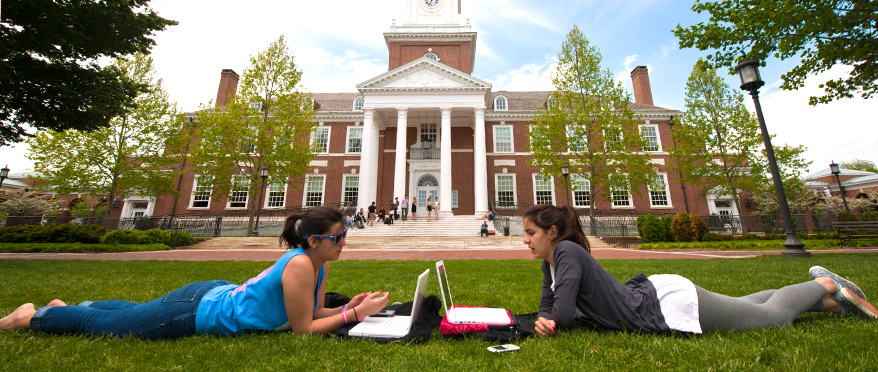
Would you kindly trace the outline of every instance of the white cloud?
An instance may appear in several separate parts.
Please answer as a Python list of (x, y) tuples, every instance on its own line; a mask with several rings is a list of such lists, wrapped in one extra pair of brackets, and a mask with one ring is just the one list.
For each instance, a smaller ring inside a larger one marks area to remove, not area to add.
[[(769, 89), (759, 96), (769, 134), (777, 135), (772, 144), (804, 145), (809, 148), (804, 157), (813, 162), (810, 168), (812, 172), (827, 168), (833, 158), (836, 162), (858, 158), (878, 161), (878, 138), (875, 134), (878, 123), (878, 98), (866, 100), (859, 98), (835, 101), (829, 104), (814, 106), (808, 104), (808, 97), (822, 95), (823, 91), (818, 85), (830, 79), (846, 76), (851, 68), (846, 66), (836, 66), (825, 73), (813, 76), (806, 80), (804, 87), (796, 91), (786, 91), (777, 89), (778, 81), (770, 85), (776, 89)], [(746, 103), (753, 110), (752, 99), (747, 96)]]

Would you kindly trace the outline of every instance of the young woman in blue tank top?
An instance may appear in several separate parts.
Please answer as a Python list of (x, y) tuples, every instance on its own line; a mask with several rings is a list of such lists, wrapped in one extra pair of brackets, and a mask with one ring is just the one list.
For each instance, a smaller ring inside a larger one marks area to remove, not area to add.
[(797, 316), (808, 311), (830, 312), (872, 319), (878, 318), (878, 310), (866, 301), (863, 292), (853, 283), (819, 266), (812, 267), (808, 272), (814, 280), (739, 297), (730, 297), (708, 291), (677, 275), (653, 275), (648, 278), (642, 273), (635, 276), (624, 285), (600, 266), (592, 256), (578, 216), (573, 208), (568, 206), (537, 205), (525, 212), (523, 224), (525, 235), (524, 240), (536, 259), (542, 259), (543, 278), (540, 305), (535, 331), (540, 336), (553, 336), (558, 327), (570, 327), (577, 319), (606, 329), (653, 333), (677, 332), (698, 334), (709, 331), (783, 327), (789, 327)]
[(120, 337), (129, 335), (151, 339), (164, 339), (200, 334), (238, 334), (256, 331), (273, 331), (292, 330), (295, 334), (330, 333), (349, 321), (375, 314), (388, 304), (389, 294), (380, 292), (358, 294), (345, 306), (331, 309), (323, 307), (326, 286), (324, 264), (338, 259), (345, 244), (346, 227), (343, 214), (339, 210), (327, 207), (314, 207), (301, 216), (293, 215), (287, 219), (281, 238), (290, 250), (273, 265), (241, 286), (225, 281), (211, 281), (194, 283), (183, 287), (161, 298), (145, 303), (118, 301), (85, 302), (69, 306), (57, 299), (38, 310), (29, 302), (0, 320), (0, 330), (32, 329), (54, 334), (86, 334), (109, 335)]

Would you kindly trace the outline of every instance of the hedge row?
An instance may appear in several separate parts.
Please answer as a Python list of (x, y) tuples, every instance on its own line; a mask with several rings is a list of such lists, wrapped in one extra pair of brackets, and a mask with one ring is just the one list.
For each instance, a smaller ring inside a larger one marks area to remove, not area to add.
[(169, 250), (170, 246), (163, 244), (137, 244), (133, 245), (123, 244), (94, 244), (72, 243), (0, 243), (0, 252), (9, 253), (88, 253), (92, 252), (97, 253), (110, 253), (136, 251), (148, 251)]
[(190, 233), (183, 231), (168, 232), (158, 229), (153, 229), (144, 231), (138, 230), (115, 230), (108, 233), (104, 226), (94, 225), (63, 224), (61, 225), (21, 225), (5, 227), (0, 227), (0, 243), (60, 243), (107, 244), (162, 244), (172, 246), (186, 246), (194, 244), (196, 240)]
[[(690, 242), (672, 242), (644, 243), (640, 245), (640, 250), (655, 249), (700, 249), (723, 250), (777, 250), (784, 249), (783, 244), (785, 240), (734, 240), (732, 241)], [(839, 241), (827, 240), (807, 240), (803, 241), (806, 250), (825, 250), (838, 248), (840, 244)], [(860, 246), (874, 246), (878, 239), (865, 239), (853, 241)]]
[(641, 238), (644, 243), (659, 242), (667, 242), (676, 241), (680, 242), (701, 241), (703, 237), (708, 231), (708, 226), (698, 214), (679, 213), (674, 216), (665, 216), (661, 218), (651, 215), (642, 215), (638, 217), (636, 223), (638, 232)]

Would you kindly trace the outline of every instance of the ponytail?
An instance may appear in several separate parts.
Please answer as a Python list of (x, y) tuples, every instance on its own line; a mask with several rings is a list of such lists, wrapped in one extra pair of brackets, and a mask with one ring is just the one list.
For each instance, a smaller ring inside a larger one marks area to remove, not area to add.
[(575, 210), (569, 205), (559, 207), (546, 204), (541, 205), (535, 205), (525, 212), (524, 218), (529, 220), (534, 224), (542, 229), (547, 230), (554, 226), (558, 229), (558, 234), (557, 241), (568, 240), (579, 245), (584, 248), (587, 252), (591, 252), (589, 244), (583, 231), (581, 222)]

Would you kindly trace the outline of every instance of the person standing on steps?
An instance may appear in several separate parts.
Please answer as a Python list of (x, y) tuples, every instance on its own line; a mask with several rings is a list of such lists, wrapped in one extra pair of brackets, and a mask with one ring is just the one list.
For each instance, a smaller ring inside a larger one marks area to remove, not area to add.
[(402, 216), (402, 220), (406, 222), (409, 204), (408, 195), (405, 195), (404, 199), (403, 200), (400, 205)]
[(371, 205), (368, 208), (368, 224), (371, 228), (372, 227), (376, 216), (376, 206), (374, 200)]
[(415, 197), (414, 196), (412, 202), (411, 207), (411, 211), (413, 219), (413, 221), (417, 221), (416, 213), (417, 211), (417, 198)]
[(431, 214), (433, 209), (433, 205), (431, 201), (433, 199), (430, 197), (428, 197), (427, 202), (427, 222), (430, 222), (431, 220)]
[(398, 197), (395, 197), (393, 201), (391, 203), (390, 208), (391, 212), (392, 210), (391, 217), (395, 220), (399, 218), (398, 214), (398, 210), (400, 203), (398, 199)]
[(439, 216), (440, 204), (438, 196), (434, 201), (433, 206), (434, 212), (435, 210), (435, 219), (438, 220), (439, 220)]

